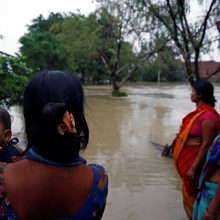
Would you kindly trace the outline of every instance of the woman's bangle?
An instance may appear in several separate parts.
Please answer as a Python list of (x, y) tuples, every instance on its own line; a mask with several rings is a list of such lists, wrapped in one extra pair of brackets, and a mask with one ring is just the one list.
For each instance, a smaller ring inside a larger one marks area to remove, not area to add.
[(217, 217), (213, 215), (208, 212), (208, 208), (206, 208), (204, 212), (204, 216), (205, 215), (208, 217), (210, 217), (214, 219)]

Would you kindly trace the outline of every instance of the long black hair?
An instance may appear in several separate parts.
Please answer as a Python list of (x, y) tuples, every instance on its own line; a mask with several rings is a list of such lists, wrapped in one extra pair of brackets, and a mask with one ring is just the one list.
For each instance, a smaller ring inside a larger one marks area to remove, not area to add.
[(215, 104), (216, 100), (214, 96), (214, 88), (212, 84), (212, 83), (207, 80), (203, 79), (195, 81), (193, 85), (193, 89), (197, 92), (197, 94), (201, 96), (201, 100), (202, 100), (207, 104), (212, 105), (210, 106), (215, 107)]
[[(27, 150), (34, 145), (45, 158), (59, 162), (68, 162), (78, 156), (80, 149), (86, 148), (89, 138), (89, 132), (86, 120), (84, 114), (84, 96), (83, 89), (78, 79), (71, 74), (59, 71), (41, 71), (34, 75), (27, 85), (24, 91), (23, 102), (23, 109), (25, 122), (25, 126), (27, 138)], [(74, 117), (77, 134), (67, 134), (63, 136), (59, 135), (56, 129), (56, 125), (62, 121), (63, 113), (68, 110)]]

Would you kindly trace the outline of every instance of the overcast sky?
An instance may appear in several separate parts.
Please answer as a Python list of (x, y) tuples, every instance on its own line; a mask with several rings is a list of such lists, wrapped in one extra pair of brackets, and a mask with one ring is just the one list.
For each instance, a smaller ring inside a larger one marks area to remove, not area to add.
[[(3, 40), (0, 39), (0, 50), (13, 55), (18, 51), (20, 46), (18, 41), (20, 37), (24, 35), (27, 30), (27, 25), (30, 25), (32, 20), (37, 17), (41, 14), (46, 18), (50, 12), (76, 12), (77, 9), (80, 9), (81, 13), (86, 15), (95, 10), (95, 3), (91, 0), (2, 0), (0, 7), (0, 33), (3, 37)], [(220, 62), (220, 53), (219, 49), (215, 49), (215, 52), (209, 55), (203, 56), (203, 60), (208, 60), (212, 59)], [(192, 5), (193, 10), (192, 17), (193, 19), (199, 14), (197, 5)], [(217, 48), (217, 45), (214, 47)]]
[(18, 52), (19, 46), (19, 38), (24, 35), (27, 30), (27, 25), (30, 25), (32, 20), (37, 17), (41, 14), (46, 18), (50, 12), (75, 12), (79, 8), (82, 14), (88, 14), (95, 9), (95, 4), (90, 0), (2, 0), (0, 7), (0, 33), (3, 37), (3, 40), (0, 39), (0, 50), (5, 52), (11, 54)]

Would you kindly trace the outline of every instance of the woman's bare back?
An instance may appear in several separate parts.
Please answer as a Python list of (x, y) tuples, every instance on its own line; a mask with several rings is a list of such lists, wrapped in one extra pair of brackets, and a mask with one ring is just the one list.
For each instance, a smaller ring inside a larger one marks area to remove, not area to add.
[(86, 165), (82, 165), (75, 167), (58, 167), (27, 160), (23, 160), (16, 163), (7, 165), (5, 169), (3, 177), (4, 185), (8, 199), (10, 203), (18, 215), (23, 219), (50, 219), (59, 217), (62, 218), (70, 216), (78, 212), (86, 199), (91, 189), (93, 181), (93, 173), (90, 167)]

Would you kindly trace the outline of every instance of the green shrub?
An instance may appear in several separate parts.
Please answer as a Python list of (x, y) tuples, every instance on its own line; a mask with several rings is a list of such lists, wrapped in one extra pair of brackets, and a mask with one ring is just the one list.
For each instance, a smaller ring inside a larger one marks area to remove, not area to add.
[(114, 90), (112, 92), (112, 96), (115, 97), (125, 97), (128, 95), (124, 92), (122, 92)]

